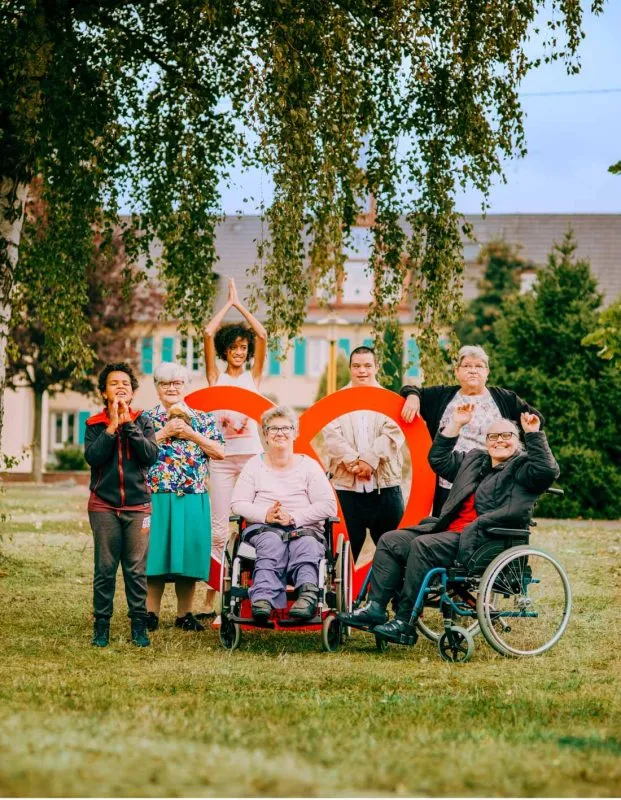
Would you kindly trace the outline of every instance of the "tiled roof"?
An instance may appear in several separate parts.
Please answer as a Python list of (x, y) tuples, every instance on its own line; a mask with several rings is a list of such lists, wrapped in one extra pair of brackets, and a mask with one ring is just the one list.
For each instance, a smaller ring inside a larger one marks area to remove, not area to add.
[[(537, 265), (544, 265), (554, 243), (561, 241), (569, 228), (573, 230), (578, 247), (577, 255), (588, 259), (606, 304), (621, 294), (621, 214), (491, 214), (484, 218), (479, 215), (466, 215), (464, 219), (472, 225), (474, 236), (478, 245), (500, 238), (511, 244), (519, 245), (522, 258)], [(250, 280), (246, 272), (255, 262), (258, 242), (266, 234), (259, 216), (248, 215), (240, 217), (228, 216), (217, 226), (216, 243), (218, 260), (214, 268), (219, 277), (216, 309), (225, 302), (227, 292), (227, 278), (234, 277), (242, 298), (248, 297)], [(466, 266), (464, 293), (466, 300), (477, 294), (476, 284), (482, 269), (476, 262), (479, 247), (464, 239)], [(352, 322), (362, 322), (366, 313), (364, 309), (339, 309), (338, 315)], [(328, 312), (311, 310), (308, 319), (318, 319)], [(154, 243), (152, 253), (159, 256), (160, 248), (159, 243)], [(258, 318), (265, 318), (265, 308), (258, 308)]]

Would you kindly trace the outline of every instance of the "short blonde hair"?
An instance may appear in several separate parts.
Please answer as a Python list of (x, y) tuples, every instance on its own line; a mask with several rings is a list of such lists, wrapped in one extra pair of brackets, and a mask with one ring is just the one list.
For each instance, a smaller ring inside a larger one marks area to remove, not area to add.
[(486, 353), (482, 347), (473, 345), (465, 345), (460, 348), (457, 355), (456, 368), (460, 366), (463, 360), (467, 358), (475, 358), (483, 361), (489, 370), (489, 359)]
[(298, 435), (299, 428), (298, 415), (288, 406), (281, 405), (269, 409), (261, 415), (261, 424), (264, 435), (266, 435), (266, 430), (272, 420), (280, 417), (288, 419), (291, 423), (294, 429), (294, 436)]

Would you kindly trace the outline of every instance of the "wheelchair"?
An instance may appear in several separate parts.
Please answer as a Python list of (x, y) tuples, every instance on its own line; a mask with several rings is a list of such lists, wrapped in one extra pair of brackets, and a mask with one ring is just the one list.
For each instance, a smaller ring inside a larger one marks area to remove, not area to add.
[[(485, 532), (489, 539), (475, 551), (465, 568), (432, 568), (426, 575), (414, 606), (412, 620), (421, 634), (437, 645), (441, 658), (448, 662), (466, 662), (473, 656), (474, 638), (480, 632), (491, 647), (503, 656), (520, 657), (540, 655), (555, 645), (564, 633), (571, 613), (572, 595), (567, 574), (556, 558), (529, 543), (530, 529), (493, 528)], [(353, 606), (358, 608), (366, 597), (371, 575), (370, 571)], [(376, 648), (383, 653), (388, 647), (386, 640), (376, 635)], [(553, 488), (547, 491), (552, 494), (563, 494), (562, 490)], [(362, 628), (372, 633), (373, 628)]]
[(287, 609), (273, 609), (268, 621), (257, 621), (252, 616), (248, 590), (251, 585), (256, 553), (252, 544), (243, 538), (245, 522), (240, 516), (231, 516), (230, 521), (237, 523), (237, 530), (229, 537), (221, 563), (221, 586), (222, 598), (221, 621), (219, 636), (221, 644), (225, 649), (233, 651), (240, 647), (243, 629), (258, 628), (273, 630), (321, 630), (322, 648), (332, 653), (340, 648), (348, 634), (348, 628), (335, 616), (341, 612), (351, 611), (352, 605), (352, 562), (349, 543), (341, 533), (335, 544), (333, 540), (333, 527), (339, 520), (333, 517), (326, 519), (324, 529), (326, 544), (325, 553), (319, 564), (319, 598), (315, 615), (310, 619), (296, 619), (288, 617), (288, 609), (294, 600), (295, 591), (287, 586)]

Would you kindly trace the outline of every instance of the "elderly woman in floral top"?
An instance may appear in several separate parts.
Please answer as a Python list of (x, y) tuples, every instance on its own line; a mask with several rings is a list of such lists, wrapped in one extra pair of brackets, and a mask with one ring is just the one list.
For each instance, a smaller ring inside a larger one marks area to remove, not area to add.
[(184, 630), (200, 631), (205, 628), (192, 614), (195, 582), (208, 579), (211, 553), (211, 516), (207, 482), (209, 471), (209, 458), (222, 459), (224, 455), (223, 439), (213, 415), (191, 409), (182, 401), (188, 386), (188, 372), (184, 366), (164, 361), (155, 371), (154, 379), (160, 403), (145, 414), (152, 420), (159, 449), (158, 461), (150, 468), (147, 478), (152, 494), (152, 514), (150, 540), (146, 569), (148, 590), (147, 594), (148, 628), (153, 631), (158, 627), (160, 605), (166, 581), (174, 581), (177, 598), (177, 617), (175, 625)]

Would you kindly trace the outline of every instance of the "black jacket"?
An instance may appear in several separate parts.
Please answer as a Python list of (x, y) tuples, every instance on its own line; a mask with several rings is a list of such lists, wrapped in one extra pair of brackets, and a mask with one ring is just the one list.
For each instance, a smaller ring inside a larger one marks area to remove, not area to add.
[(127, 505), (137, 505), (150, 502), (150, 492), (145, 481), (147, 469), (157, 461), (159, 448), (156, 442), (154, 428), (150, 419), (140, 412), (133, 412), (132, 421), (124, 424), (112, 435), (106, 432), (109, 419), (106, 410), (88, 419), (86, 423), (85, 442), (85, 459), (91, 467), (90, 489), (103, 500), (116, 507)]
[[(460, 385), (450, 386), (441, 385), (421, 388), (410, 385), (404, 385), (400, 391), (400, 395), (405, 398), (412, 394), (416, 394), (420, 399), (420, 415), (426, 423), (431, 437), (435, 437), (445, 410), (460, 389)], [(503, 418), (510, 419), (520, 426), (520, 414), (524, 412), (533, 413), (539, 417), (543, 426), (545, 420), (542, 414), (519, 397), (515, 392), (499, 387), (487, 387)]]
[(474, 492), (477, 518), (462, 530), (457, 562), (465, 564), (475, 548), (484, 540), (486, 530), (494, 527), (527, 528), (532, 516), (535, 503), (538, 497), (549, 488), (561, 472), (549, 447), (545, 433), (539, 431), (525, 434), (526, 453), (517, 453), (507, 461), (492, 468), (491, 459), (486, 451), (474, 449), (466, 453), (453, 451), (458, 437), (447, 437), (440, 433), (436, 435), (428, 457), (432, 467), (437, 474), (453, 483), (451, 490), (438, 518), (424, 522), (414, 529), (420, 532), (433, 533), (444, 531), (457, 516), (464, 501)]

